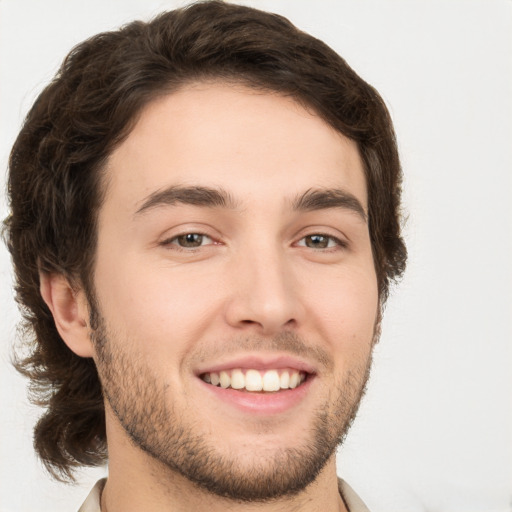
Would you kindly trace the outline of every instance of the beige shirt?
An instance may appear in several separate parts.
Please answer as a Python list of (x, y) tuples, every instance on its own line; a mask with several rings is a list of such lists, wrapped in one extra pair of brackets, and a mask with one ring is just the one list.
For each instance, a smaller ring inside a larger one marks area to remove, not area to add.
[[(369, 512), (369, 510), (363, 502), (348, 484), (340, 479), (338, 481), (340, 494), (349, 512)], [(77, 512), (101, 512), (100, 505), (100, 501), (101, 493), (107, 479), (103, 479), (98, 481), (79, 510)]]

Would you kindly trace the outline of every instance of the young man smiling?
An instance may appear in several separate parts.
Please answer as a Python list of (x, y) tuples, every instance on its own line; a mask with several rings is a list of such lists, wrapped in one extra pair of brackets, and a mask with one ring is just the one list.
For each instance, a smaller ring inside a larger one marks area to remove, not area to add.
[(86, 41), (73, 50), (57, 76), (35, 103), (11, 153), (9, 184), (12, 213), (5, 223), (16, 272), (18, 296), (35, 339), (31, 354), (17, 365), (39, 385), (48, 408), (35, 429), (35, 448), (54, 476), (70, 478), (75, 467), (105, 462), (108, 448), (109, 477), (96, 486), (81, 511), (246, 510), (356, 511), (367, 510), (348, 485), (336, 477), (335, 452), (353, 420), (367, 380), (389, 282), (403, 272), (406, 257), (399, 224), (401, 174), (391, 122), (380, 96), (323, 43), (301, 32), (279, 16), (236, 5), (208, 1), (162, 15), (149, 23), (137, 22)]

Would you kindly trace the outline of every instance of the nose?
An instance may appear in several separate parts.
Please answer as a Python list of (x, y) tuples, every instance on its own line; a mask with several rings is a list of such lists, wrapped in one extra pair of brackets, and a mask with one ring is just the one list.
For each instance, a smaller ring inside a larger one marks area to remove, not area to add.
[(301, 312), (301, 305), (297, 291), (298, 285), (294, 276), (294, 272), (282, 251), (278, 247), (264, 249), (260, 246), (258, 250), (246, 251), (238, 256), (237, 260), (233, 263), (230, 274), (233, 287), (227, 302), (225, 314), (227, 323), (236, 329), (252, 330), (262, 335), (273, 335), (284, 329), (295, 328), (299, 323)]

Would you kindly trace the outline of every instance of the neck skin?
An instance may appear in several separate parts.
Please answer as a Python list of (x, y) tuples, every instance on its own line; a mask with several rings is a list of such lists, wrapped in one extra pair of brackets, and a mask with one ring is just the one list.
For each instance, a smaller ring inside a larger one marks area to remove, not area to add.
[(121, 426), (113, 417), (112, 412), (107, 405), (107, 435), (109, 450), (109, 476), (101, 498), (101, 512), (133, 512), (143, 510), (147, 512), (161, 512), (165, 511), (182, 512), (193, 510), (207, 510), (211, 512), (284, 512), (348, 512), (338, 491), (335, 456), (333, 455), (315, 481), (300, 494), (267, 503), (242, 503), (229, 500), (212, 494), (199, 488), (187, 479), (169, 469), (163, 464), (149, 456), (129, 440)]

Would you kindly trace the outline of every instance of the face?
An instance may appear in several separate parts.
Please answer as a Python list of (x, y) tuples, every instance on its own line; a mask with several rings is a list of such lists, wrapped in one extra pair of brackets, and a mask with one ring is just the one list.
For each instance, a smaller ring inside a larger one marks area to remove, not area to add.
[(101, 323), (93, 335), (95, 358), (107, 401), (107, 425), (117, 425), (117, 435), (129, 437), (138, 454), (216, 494), (240, 500), (263, 500), (298, 492), (317, 477), (333, 459), (333, 454), (357, 409), (369, 369), (378, 309), (377, 285), (366, 218), (366, 185), (357, 146), (291, 99), (234, 85), (198, 84), (154, 101), (145, 109), (130, 135), (112, 154), (107, 167), (107, 193), (99, 215), (97, 262), (94, 277), (95, 299)]

